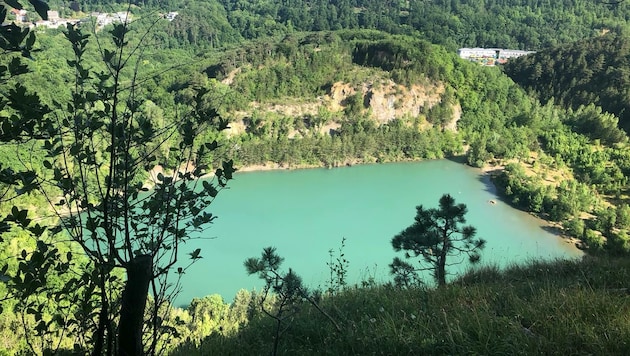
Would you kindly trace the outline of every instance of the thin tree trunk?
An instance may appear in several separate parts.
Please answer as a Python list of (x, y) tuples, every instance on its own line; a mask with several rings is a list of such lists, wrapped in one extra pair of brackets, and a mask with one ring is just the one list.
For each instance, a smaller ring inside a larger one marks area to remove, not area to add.
[(436, 274), (438, 284), (438, 288), (443, 286), (446, 285), (445, 276), (445, 269), (446, 259), (448, 254), (451, 241), (449, 237), (448, 232), (450, 229), (450, 222), (447, 220), (443, 229), (442, 230), (442, 243), (441, 241), (442, 246), (438, 259), (437, 263), (438, 263)]
[(438, 283), (438, 287), (442, 287), (446, 284), (445, 279), (445, 256), (443, 257), (441, 256), (438, 262), (438, 265), (436, 273), (436, 278)]
[(437, 278), (438, 283), (438, 287), (446, 286), (445, 275), (445, 270), (446, 260), (449, 248), (449, 242), (448, 237), (445, 232), (444, 240), (440, 254), (438, 257)]
[(127, 269), (127, 281), (123, 292), (118, 339), (118, 356), (138, 356), (143, 354), (142, 333), (144, 314), (152, 272), (152, 258), (148, 255), (140, 255), (131, 260)]
[[(107, 323), (109, 323), (109, 307), (106, 295), (105, 287), (105, 283), (103, 281), (99, 286), (101, 289), (101, 300), (102, 304), (100, 313), (99, 314), (99, 319), (98, 326), (95, 338), (95, 344), (92, 355), (95, 356), (99, 356), (103, 354), (104, 345), (105, 337), (105, 332), (107, 328)], [(107, 345), (108, 354), (111, 354), (110, 344)], [(103, 279), (105, 278), (102, 276), (100, 277)]]

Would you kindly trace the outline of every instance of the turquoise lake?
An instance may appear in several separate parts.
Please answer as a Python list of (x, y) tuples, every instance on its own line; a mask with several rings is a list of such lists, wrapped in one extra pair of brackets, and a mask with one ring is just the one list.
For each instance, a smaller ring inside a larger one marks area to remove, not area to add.
[[(242, 263), (249, 257), (259, 257), (264, 247), (274, 246), (285, 259), (283, 266), (286, 271), (289, 267), (301, 275), (308, 286), (325, 288), (328, 275), (329, 250), (339, 250), (342, 238), (346, 238), (345, 256), (349, 262), (348, 282), (355, 285), (372, 277), (377, 282), (391, 281), (388, 265), (396, 255), (391, 246), (391, 238), (413, 222), (416, 206), (437, 207), (439, 198), (447, 192), (458, 202), (468, 206), (467, 223), (478, 228), (477, 236), (488, 240), (480, 264), (497, 264), (502, 266), (534, 259), (571, 258), (583, 255), (579, 250), (547, 229), (545, 222), (513, 208), (501, 201), (489, 179), (478, 170), (450, 160), (436, 160), (422, 162), (364, 165), (331, 169), (312, 169), (237, 173), (227, 189), (221, 192), (209, 210), (219, 218), (196, 240), (192, 240), (184, 246), (184, 254), (201, 247), (203, 258), (188, 269), (182, 280), (182, 290), (174, 304), (179, 306), (188, 304), (193, 298), (218, 293), (230, 302), (239, 289), (260, 289), (262, 283), (257, 277), (247, 275)], [(461, 272), (470, 266), (464, 262), (453, 270)]]

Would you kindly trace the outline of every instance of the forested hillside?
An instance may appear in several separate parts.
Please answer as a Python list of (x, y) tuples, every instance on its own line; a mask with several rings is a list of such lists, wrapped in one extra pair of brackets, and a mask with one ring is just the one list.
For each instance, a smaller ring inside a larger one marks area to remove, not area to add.
[[(247, 2), (227, 0), (218, 1), (226, 11), (229, 24), (242, 38), (249, 39), (280, 34), (293, 31), (314, 31), (348, 29), (376, 29), (392, 33), (420, 36), (434, 43), (443, 45), (451, 51), (459, 47), (496, 47), (535, 50), (593, 36), (603, 30), (624, 31), (628, 4), (622, 3), (613, 7), (604, 6), (596, 1), (584, 0), (550, 1), (506, 0), (502, 1), (448, 0), (403, 2), (370, 0), (349, 0), (327, 1), (321, 0), (253, 1)], [(217, 7), (211, 1), (200, 8), (193, 2), (180, 4), (174, 1), (170, 8), (183, 7), (181, 19), (176, 20), (180, 29), (187, 29), (188, 39), (174, 32), (181, 44), (197, 44), (197, 37), (206, 38), (219, 35), (224, 42), (232, 39), (230, 33), (224, 30), (222, 21), (196, 29), (198, 23), (206, 23), (205, 18), (216, 18), (218, 12), (209, 10)]]
[[(609, 341), (628, 336), (628, 322), (621, 317), (608, 324), (594, 315), (622, 304), (627, 264), (622, 260), (630, 254), (630, 154), (626, 110), (628, 95), (628, 1), (611, 6), (588, 0), (388, 1), (364, 0), (314, 1), (151, 0), (134, 2), (97, 0), (81, 2), (48, 2), (64, 18), (86, 18), (90, 12), (131, 11), (134, 22), (94, 28), (87, 22), (78, 27), (28, 30), (6, 23), (0, 32), (0, 254), (0, 354), (61, 352), (115, 354), (121, 341), (140, 353), (156, 354), (189, 340), (183, 351), (209, 336), (214, 348), (230, 354), (241, 330), (246, 354), (263, 344), (260, 329), (271, 329), (258, 308), (274, 311), (311, 305), (322, 319), (317, 326), (314, 338), (336, 351), (338, 335), (352, 339), (350, 353), (369, 353), (392, 341), (392, 351), (460, 353), (471, 338), (470, 349), (480, 353), (492, 351), (490, 331), (503, 334), (503, 352), (555, 353), (567, 346), (593, 353), (622, 352), (628, 345)], [(235, 167), (267, 166), (291, 168), (444, 158), (455, 158), (488, 170), (507, 202), (551, 222), (595, 258), (580, 268), (568, 263), (540, 265), (502, 275), (492, 270), (472, 274), (432, 294), (417, 286), (405, 290), (364, 281), (364, 289), (347, 287), (342, 255), (326, 264), (338, 279), (335, 287), (315, 294), (290, 294), (275, 268), (282, 259), (275, 259), (268, 281), (277, 281), (274, 297), (241, 292), (230, 306), (219, 295), (194, 300), (186, 311), (169, 304), (188, 265), (203, 257), (199, 248), (182, 257), (177, 246), (216, 218), (206, 210), (232, 177)], [(458, 58), (456, 48), (468, 46), (537, 50), (537, 54), (518, 59), (502, 68), (481, 66)], [(564, 330), (565, 319), (556, 318), (558, 296), (575, 295), (571, 305), (576, 314), (586, 306), (599, 305), (572, 329)], [(532, 285), (515, 282), (551, 276), (538, 287), (551, 316), (534, 312)], [(466, 320), (452, 319), (441, 300), (465, 309), (490, 311), (482, 323), (475, 312)], [(571, 337), (581, 329), (598, 330), (606, 325), (613, 331), (602, 340), (592, 333), (575, 346)], [(416, 340), (396, 327), (414, 330), (439, 324), (447, 333), (431, 332)], [(25, 4), (32, 22), (45, 15), (41, 2)], [(465, 291), (475, 281), (485, 283), (475, 296)], [(313, 344), (300, 344), (294, 350), (321, 353)], [(515, 289), (491, 286), (487, 279), (503, 281)], [(386, 303), (401, 297), (408, 305), (401, 308)], [(409, 306), (426, 305), (420, 317)], [(619, 277), (606, 279), (608, 271), (619, 271)], [(385, 322), (392, 333), (378, 332)], [(318, 303), (335, 311), (327, 315)], [(176, 11), (170, 22), (163, 14)], [(18, 8), (14, 1), (6, 2), (8, 8)]]
[[(165, 34), (161, 38), (162, 45), (169, 48), (198, 48), (219, 47), (250, 39), (280, 35), (297, 31), (318, 31), (348, 29), (375, 29), (394, 34), (407, 34), (424, 38), (433, 43), (444, 45), (450, 52), (460, 47), (493, 47), (535, 50), (592, 37), (603, 31), (627, 32), (626, 20), (629, 10), (629, 4), (623, 1), (613, 5), (607, 5), (595, 0), (499, 0), (479, 1), (475, 0), (395, 1), (363, 0), (299, 0), (279, 1), (257, 0), (250, 1), (216, 0), (197, 1), (187, 0), (160, 1), (135, 1), (130, 10), (135, 14), (174, 11), (180, 13), (170, 26), (158, 26), (155, 30)], [(112, 12), (126, 9), (126, 1), (96, 0), (66, 3), (56, 0), (48, 2), (52, 9), (60, 10), (62, 16), (81, 16), (76, 10), (86, 14), (92, 11)]]
[[(576, 109), (582, 105), (596, 104), (606, 111), (616, 115), (620, 118), (619, 126), (630, 132), (630, 109), (628, 99), (630, 95), (630, 41), (628, 37), (608, 34), (552, 48), (512, 61), (505, 66), (505, 71), (513, 80), (532, 92), (544, 103), (553, 100), (558, 104)], [(586, 127), (582, 129), (585, 133), (595, 132), (599, 129), (592, 127)], [(613, 121), (609, 125), (615, 127)]]

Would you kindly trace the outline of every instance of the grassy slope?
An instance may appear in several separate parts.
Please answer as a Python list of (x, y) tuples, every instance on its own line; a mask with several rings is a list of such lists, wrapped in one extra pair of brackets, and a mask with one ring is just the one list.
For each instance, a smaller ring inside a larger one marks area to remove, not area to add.
[[(380, 354), (384, 355), (429, 354), (628, 354), (630, 350), (630, 300), (627, 289), (630, 275), (630, 260), (589, 257), (582, 261), (533, 262), (526, 266), (516, 266), (504, 271), (488, 267), (468, 274), (443, 289), (436, 290), (414, 289), (404, 290), (383, 286), (349, 289), (337, 296), (323, 300), (321, 304), (341, 325), (342, 332), (337, 332), (331, 323), (311, 306), (304, 306), (280, 340), (279, 355), (357, 355)], [(265, 355), (270, 353), (274, 326), (269, 318), (262, 316), (253, 320), (237, 334), (230, 337), (215, 334), (207, 338), (199, 346), (189, 345), (180, 347), (174, 355)]]

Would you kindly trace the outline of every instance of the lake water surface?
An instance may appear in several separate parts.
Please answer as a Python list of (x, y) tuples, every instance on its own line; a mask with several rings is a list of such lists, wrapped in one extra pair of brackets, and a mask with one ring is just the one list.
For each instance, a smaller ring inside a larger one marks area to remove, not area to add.
[[(439, 198), (447, 192), (458, 202), (468, 206), (467, 223), (478, 228), (477, 236), (488, 240), (480, 262), (503, 265), (535, 259), (568, 258), (580, 256), (581, 252), (544, 228), (544, 222), (509, 206), (498, 198), (494, 188), (480, 171), (449, 160), (436, 160), (427, 162), (365, 165), (332, 169), (317, 169), (237, 173), (227, 189), (221, 192), (209, 210), (219, 218), (198, 240), (192, 240), (184, 246), (185, 253), (201, 247), (203, 258), (187, 271), (182, 281), (182, 291), (174, 305), (186, 305), (194, 298), (219, 293), (229, 302), (239, 289), (260, 289), (262, 283), (254, 276), (247, 276), (243, 263), (248, 257), (259, 257), (264, 247), (274, 246), (285, 259), (283, 266), (285, 270), (290, 267), (300, 275), (309, 286), (325, 288), (328, 274), (329, 249), (339, 250), (342, 238), (346, 238), (345, 256), (349, 262), (349, 283), (357, 284), (372, 277), (377, 282), (391, 281), (388, 265), (396, 255), (391, 246), (391, 238), (412, 223), (416, 212), (415, 207), (421, 204), (429, 208), (437, 207)], [(465, 263), (457, 267), (460, 271), (468, 267)]]

